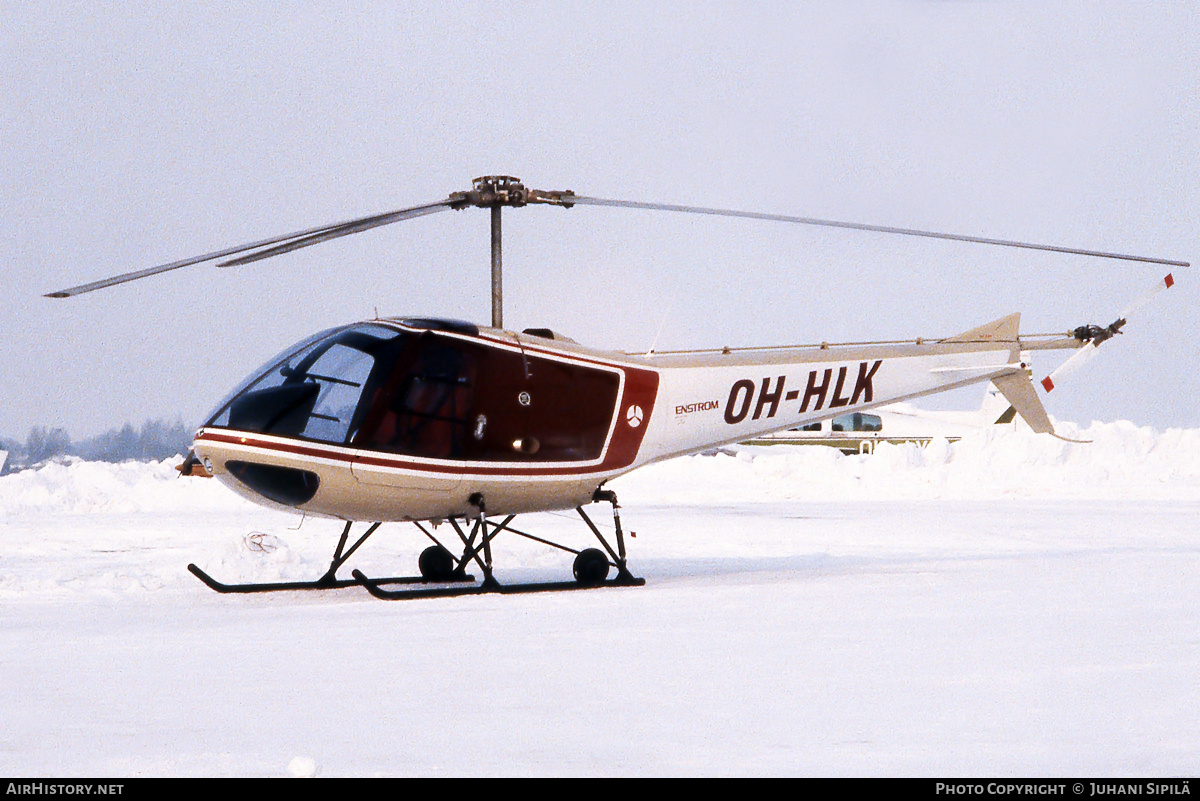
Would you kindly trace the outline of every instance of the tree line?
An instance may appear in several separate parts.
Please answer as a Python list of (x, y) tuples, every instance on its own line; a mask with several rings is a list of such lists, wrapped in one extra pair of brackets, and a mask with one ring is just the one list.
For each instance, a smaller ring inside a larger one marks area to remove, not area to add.
[(31, 429), (24, 443), (0, 437), (0, 450), (8, 450), (8, 458), (2, 472), (10, 472), (70, 456), (92, 461), (119, 462), (130, 460), (145, 461), (158, 461), (189, 452), (194, 430), (180, 421), (150, 420), (137, 429), (130, 423), (75, 443), (64, 429), (37, 426)]

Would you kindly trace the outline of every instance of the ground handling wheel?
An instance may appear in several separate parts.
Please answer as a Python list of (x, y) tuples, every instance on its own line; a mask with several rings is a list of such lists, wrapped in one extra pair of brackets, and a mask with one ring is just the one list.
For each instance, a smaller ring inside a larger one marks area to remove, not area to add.
[(454, 557), (448, 550), (441, 546), (436, 545), (426, 548), (420, 555), (418, 564), (421, 576), (430, 581), (445, 580), (453, 576), (454, 566)]
[(579, 553), (574, 561), (573, 572), (576, 581), (585, 586), (595, 586), (603, 583), (608, 575), (610, 566), (606, 554), (599, 549), (589, 548)]

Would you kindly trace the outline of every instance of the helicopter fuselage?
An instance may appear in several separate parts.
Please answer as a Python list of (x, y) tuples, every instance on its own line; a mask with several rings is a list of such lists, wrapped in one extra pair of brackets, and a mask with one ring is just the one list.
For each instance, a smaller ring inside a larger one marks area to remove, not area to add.
[(483, 498), (490, 515), (572, 508), (587, 503), (606, 481), (645, 464), (872, 407), (1020, 372), (1015, 315), (951, 339), (901, 344), (775, 348), (636, 355), (592, 349), (545, 331), (521, 334), (451, 321), (400, 319), (372, 320), (323, 332), (291, 348), (235, 390), (197, 432), (193, 450), (206, 471), (254, 502), (345, 520), (434, 520), (471, 515), (473, 498)]

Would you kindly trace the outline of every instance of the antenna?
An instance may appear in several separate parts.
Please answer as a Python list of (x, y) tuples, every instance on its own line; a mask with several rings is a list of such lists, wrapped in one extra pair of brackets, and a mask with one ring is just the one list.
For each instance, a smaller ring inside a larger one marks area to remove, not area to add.
[(673, 308), (675, 301), (675, 297), (673, 294), (671, 300), (666, 306), (661, 319), (660, 323), (650, 347), (646, 354), (648, 356), (652, 355), (655, 351), (658, 342), (668, 317)]

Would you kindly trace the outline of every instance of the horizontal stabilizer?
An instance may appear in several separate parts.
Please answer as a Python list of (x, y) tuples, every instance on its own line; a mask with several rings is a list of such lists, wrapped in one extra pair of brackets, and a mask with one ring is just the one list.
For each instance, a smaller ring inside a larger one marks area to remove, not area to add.
[(976, 342), (1017, 342), (1018, 336), (1020, 313), (1015, 313), (950, 338), (940, 341), (948, 343), (957, 342), (963, 343)]

